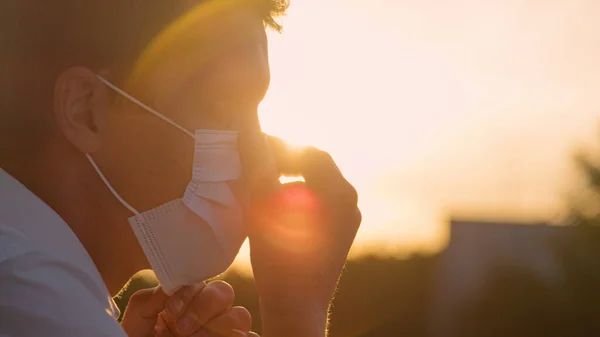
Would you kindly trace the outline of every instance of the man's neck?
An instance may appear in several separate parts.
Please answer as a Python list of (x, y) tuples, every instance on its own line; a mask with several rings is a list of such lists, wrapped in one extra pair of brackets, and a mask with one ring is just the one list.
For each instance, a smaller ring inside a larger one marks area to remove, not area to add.
[(117, 202), (82, 155), (82, 159), (70, 158), (59, 162), (55, 159), (47, 158), (33, 158), (2, 167), (10, 174), (18, 180), (47, 204), (68, 224), (89, 254), (99, 271), (110, 293), (117, 294), (133, 274), (148, 267), (143, 252), (127, 222), (130, 213)]

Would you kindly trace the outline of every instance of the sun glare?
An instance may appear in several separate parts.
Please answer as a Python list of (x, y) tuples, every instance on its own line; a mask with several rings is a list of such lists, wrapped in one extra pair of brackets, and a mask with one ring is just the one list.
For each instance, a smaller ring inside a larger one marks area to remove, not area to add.
[[(377, 0), (368, 2), (325, 0), (321, 2), (292, 1), (288, 16), (282, 19), (284, 34), (269, 33), (269, 42), (272, 76), (271, 87), (260, 108), (262, 130), (297, 145), (312, 145), (330, 152), (346, 178), (358, 189), (363, 221), (355, 247), (441, 247), (447, 238), (448, 210), (465, 209), (472, 214), (519, 213), (520, 218), (553, 216), (560, 204), (561, 192), (571, 174), (568, 163), (575, 144), (593, 139), (591, 125), (596, 125), (598, 100), (597, 49), (592, 48), (596, 34), (587, 18), (584, 26), (569, 18), (562, 39), (556, 39), (554, 22), (529, 14), (540, 10), (531, 2), (517, 2), (496, 8), (488, 2), (473, 2), (466, 8), (440, 3), (433, 7), (418, 1), (408, 4)], [(581, 8), (573, 2), (560, 2), (554, 10)], [(519, 24), (527, 24), (537, 28), (526, 35)], [(529, 16), (527, 21), (509, 19)]]

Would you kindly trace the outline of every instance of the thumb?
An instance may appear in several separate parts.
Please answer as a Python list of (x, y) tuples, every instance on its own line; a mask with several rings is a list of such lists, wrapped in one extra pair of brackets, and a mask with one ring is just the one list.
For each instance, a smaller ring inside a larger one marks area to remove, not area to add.
[(143, 289), (133, 294), (130, 299), (128, 306), (131, 310), (136, 312), (139, 317), (150, 319), (156, 319), (159, 313), (164, 310), (167, 301), (169, 297), (163, 290), (161, 286), (154, 287), (156, 288)]
[(122, 320), (121, 326), (129, 336), (147, 336), (152, 332), (156, 324), (159, 313), (164, 309), (168, 298), (160, 286), (154, 288), (139, 290), (131, 296)]

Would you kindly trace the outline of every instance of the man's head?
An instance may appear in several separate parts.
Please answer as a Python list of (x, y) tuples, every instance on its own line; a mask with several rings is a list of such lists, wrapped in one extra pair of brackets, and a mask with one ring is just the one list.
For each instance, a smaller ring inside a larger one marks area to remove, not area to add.
[(46, 188), (58, 188), (52, 184), (64, 183), (65, 175), (70, 176), (92, 194), (98, 192), (87, 182), (97, 178), (83, 155), (90, 152), (117, 191), (137, 209), (149, 209), (180, 196), (191, 174), (194, 145), (191, 139), (181, 132), (118, 95), (99, 79), (100, 75), (190, 131), (197, 129), (219, 129), (258, 130), (257, 107), (269, 86), (269, 73), (265, 24), (280, 28), (273, 20), (273, 16), (283, 13), (288, 5), (285, 0), (131, 0), (71, 0), (53, 1), (31, 0), (9, 0), (0, 5), (4, 17), (0, 24), (0, 152), (0, 166), (12, 172), (21, 169), (39, 175), (43, 166), (49, 177), (22, 177), (34, 184), (45, 178), (57, 179)]
[[(156, 168), (154, 161), (173, 160), (186, 170), (190, 169), (192, 147), (187, 139), (161, 121), (119, 97), (95, 77), (98, 73), (191, 131), (198, 128), (239, 129), (242, 123), (254, 123), (256, 108), (268, 87), (269, 77), (265, 23), (279, 29), (272, 16), (283, 13), (287, 5), (286, 1), (256, 0), (184, 0), (174, 1), (148, 0), (124, 1), (120, 0), (64, 1), (17, 0), (3, 2), (5, 17), (2, 21), (0, 108), (2, 114), (0, 160), (1, 166), (35, 153), (60, 150), (60, 155), (95, 153), (109, 174), (114, 170), (116, 184), (148, 170), (153, 170), (154, 178), (181, 175), (165, 167)], [(127, 169), (111, 163), (134, 162)], [(117, 170), (125, 175), (121, 178), (116, 176)]]

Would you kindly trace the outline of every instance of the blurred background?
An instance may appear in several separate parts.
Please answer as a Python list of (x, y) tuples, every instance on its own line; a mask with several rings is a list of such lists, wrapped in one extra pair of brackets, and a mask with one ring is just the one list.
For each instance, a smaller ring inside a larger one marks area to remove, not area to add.
[[(359, 191), (363, 222), (335, 300), (331, 324), (331, 336), (479, 336), (600, 336), (600, 291), (600, 164), (600, 141), (598, 123), (600, 104), (600, 0), (465, 0), (443, 1), (403, 0), (342, 0), (292, 1), (288, 15), (282, 19), (284, 34), (269, 32), (273, 84), (261, 108), (263, 130), (296, 144), (314, 145), (330, 152), (344, 173)], [(231, 270), (222, 276), (236, 288), (238, 303), (252, 310), (257, 328), (261, 327), (246, 245)], [(152, 275), (142, 274), (117, 301), (123, 308), (131, 291), (153, 284)]]

